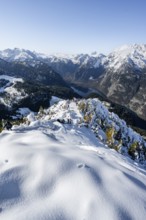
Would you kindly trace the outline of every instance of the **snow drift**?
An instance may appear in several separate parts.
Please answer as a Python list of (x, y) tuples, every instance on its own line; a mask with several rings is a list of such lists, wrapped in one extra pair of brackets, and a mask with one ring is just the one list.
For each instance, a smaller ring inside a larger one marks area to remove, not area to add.
[[(97, 220), (144, 220), (146, 215), (146, 172), (143, 167), (130, 159), (105, 146), (102, 140), (98, 139), (90, 129), (83, 126), (78, 126), (77, 120), (81, 115), (72, 102), (68, 111), (73, 119), (72, 124), (62, 124), (58, 122), (53, 115), (51, 120), (48, 115), (42, 117), (38, 116), (29, 115), (28, 119), (31, 123), (27, 125), (14, 126), (12, 131), (3, 131), (0, 135), (0, 217), (4, 220), (34, 220), (90, 220), (88, 219)], [(64, 110), (57, 108), (58, 104), (51, 108), (58, 110), (56, 118), (63, 115)], [(64, 114), (64, 118), (69, 116)]]

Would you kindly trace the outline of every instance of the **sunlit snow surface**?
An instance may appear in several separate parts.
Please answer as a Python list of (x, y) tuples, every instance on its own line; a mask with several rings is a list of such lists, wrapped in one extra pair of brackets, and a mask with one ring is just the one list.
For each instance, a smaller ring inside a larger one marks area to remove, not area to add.
[[(146, 171), (131, 160), (106, 147), (103, 143), (99, 141), (89, 129), (85, 127), (79, 127), (76, 123), (72, 124), (62, 124), (54, 120), (47, 119), (47, 117), (42, 120), (35, 121), (32, 114), (28, 117), (31, 122), (29, 126), (25, 125), (15, 126), (12, 131), (3, 131), (0, 135), (0, 219), (5, 220), (145, 220), (146, 212)], [(80, 113), (76, 111), (74, 114), (72, 105), (72, 116), (77, 117)]]
[(9, 93), (14, 93), (14, 92), (18, 93), (17, 90), (12, 86), (15, 85), (16, 82), (22, 82), (24, 81), (20, 78), (11, 77), (6, 75), (0, 75), (0, 80), (3, 79), (3, 80), (7, 80), (8, 81), (5, 86), (0, 88), (0, 93), (4, 92), (5, 91)]

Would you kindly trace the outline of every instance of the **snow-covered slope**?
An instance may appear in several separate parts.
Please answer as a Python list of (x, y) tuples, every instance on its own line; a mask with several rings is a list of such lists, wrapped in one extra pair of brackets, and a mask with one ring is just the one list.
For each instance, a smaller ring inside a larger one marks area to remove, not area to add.
[[(82, 113), (79, 109), (76, 100), (72, 102), (66, 102), (62, 101), (48, 109), (45, 114), (41, 112), (36, 116), (31, 113), (27, 118), (29, 125), (13, 126), (13, 131), (3, 131), (0, 135), (0, 217), (4, 220), (24, 220), (28, 219), (43, 220), (90, 220), (104, 220), (144, 220), (146, 215), (146, 171), (139, 165), (127, 157), (123, 157), (114, 150), (107, 147), (102, 140), (96, 137), (94, 133), (88, 128), (78, 123), (78, 119), (83, 117)], [(60, 123), (55, 119), (62, 118), (66, 120), (71, 117), (71, 124), (64, 124)], [(105, 108), (100, 106), (99, 110), (103, 110), (103, 114), (107, 114)]]
[(5, 88), (12, 86), (10, 85), (13, 85), (17, 82), (22, 82), (24, 81), (20, 78), (11, 77), (6, 75), (0, 75), (0, 80), (8, 81), (7, 82), (5, 86), (4, 84), (4, 86), (0, 88), (0, 91), (1, 93), (7, 91), (8, 93), (8, 89)]
[[(122, 155), (130, 156), (128, 152), (129, 152), (129, 149), (133, 143), (138, 142), (140, 145), (141, 151), (141, 155), (138, 156), (138, 152), (136, 148), (133, 157), (138, 162), (142, 163), (142, 164), (146, 162), (146, 143), (142, 137), (137, 133), (133, 131), (130, 127), (128, 127), (125, 121), (120, 119), (117, 115), (112, 112), (109, 112), (107, 106), (106, 108), (107, 103), (105, 101), (105, 104), (101, 102), (97, 99), (96, 98), (94, 99), (85, 99), (79, 100), (75, 99), (74, 101), (60, 101), (58, 104), (54, 105), (46, 111), (47, 116), (42, 116), (45, 118), (43, 119), (54, 120), (58, 120), (58, 119), (64, 122), (64, 123), (68, 123), (71, 120), (73, 124), (76, 124), (80, 126), (85, 126), (92, 130), (95, 134), (97, 138), (99, 138), (105, 145), (106, 141), (106, 131), (109, 127), (114, 129), (115, 137), (116, 135), (116, 131), (121, 130), (121, 136), (122, 144), (119, 149), (116, 149), (118, 152), (124, 154)], [(111, 147), (115, 148), (117, 144), (115, 138), (115, 144)]]
[[(0, 99), (0, 104), (3, 104), (8, 107), (12, 107), (12, 105), (16, 102), (17, 102), (27, 96), (27, 94), (23, 93), (23, 94), (15, 88), (15, 86), (17, 83), (18, 82), (22, 82), (23, 84), (23, 80), (22, 78), (18, 78), (12, 77), (5, 75), (0, 75), (0, 94), (1, 92)], [(3, 94), (4, 93), (7, 95), (3, 96)]]
[(31, 60), (32, 62), (32, 60), (37, 58), (36, 54), (28, 50), (16, 48), (12, 49), (6, 49), (2, 51), (0, 51), (0, 58), (1, 58), (8, 61), (22, 61), (20, 62), (27, 60)]
[(133, 45), (125, 45), (117, 49), (113, 52), (109, 54), (108, 59), (109, 64), (108, 68), (111, 67), (116, 71), (120, 68), (121, 68), (124, 63), (129, 64), (129, 66), (133, 67), (140, 70), (144, 68), (146, 68), (146, 45), (142, 44), (142, 45), (135, 44)]

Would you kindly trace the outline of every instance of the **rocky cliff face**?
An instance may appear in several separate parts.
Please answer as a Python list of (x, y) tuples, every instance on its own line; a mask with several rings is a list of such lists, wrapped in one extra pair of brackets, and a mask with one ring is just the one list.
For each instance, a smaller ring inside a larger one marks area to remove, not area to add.
[(108, 63), (105, 71), (101, 78), (98, 81), (97, 85), (99, 90), (103, 92), (110, 100), (128, 107), (132, 110), (136, 112), (138, 115), (144, 119), (146, 119), (146, 88), (146, 45), (141, 46), (135, 45), (132, 47), (124, 47), (112, 53), (108, 57)]

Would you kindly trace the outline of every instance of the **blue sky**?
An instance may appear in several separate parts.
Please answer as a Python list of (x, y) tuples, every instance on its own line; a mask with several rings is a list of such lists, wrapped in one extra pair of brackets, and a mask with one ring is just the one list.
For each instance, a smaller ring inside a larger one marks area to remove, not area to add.
[(146, 43), (146, 0), (0, 0), (0, 50), (8, 48), (12, 48), (16, 47), (33, 50), (46, 53), (89, 53), (95, 51), (105, 53), (109, 53), (115, 48), (125, 44), (142, 43)]

